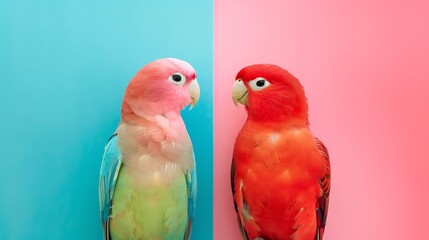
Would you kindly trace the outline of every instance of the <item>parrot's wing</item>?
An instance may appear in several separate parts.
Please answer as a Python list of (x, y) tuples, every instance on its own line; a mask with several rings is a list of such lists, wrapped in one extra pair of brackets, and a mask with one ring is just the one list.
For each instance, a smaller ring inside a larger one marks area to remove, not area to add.
[(324, 162), (325, 172), (326, 173), (323, 178), (319, 179), (319, 183), (322, 190), (322, 196), (318, 199), (317, 204), (317, 229), (316, 236), (315, 240), (322, 240), (326, 223), (327, 215), (328, 211), (329, 199), (331, 180), (330, 176), (331, 174), (329, 156), (328, 151), (324, 144), (320, 140), (316, 138), (316, 141), (319, 152), (323, 158)]
[(234, 159), (232, 159), (230, 176), (231, 188), (232, 193), (234, 202), (234, 207), (237, 214), (237, 221), (238, 221), (241, 233), (244, 240), (248, 240), (249, 239), (241, 221), (238, 210), (237, 203), (234, 196), (235, 194), (235, 186), (234, 188), (235, 182), (235, 166)]
[(110, 240), (109, 228), (109, 224), (111, 211), (111, 205), (116, 182), (119, 172), (121, 165), (121, 153), (117, 143), (118, 139), (117, 134), (113, 134), (109, 140), (106, 144), (101, 167), (100, 171), (99, 190), (99, 197), (100, 211), (104, 234), (104, 240)]
[(192, 222), (195, 212), (195, 207), (197, 192), (197, 182), (196, 169), (195, 156), (193, 153), (193, 157), (194, 167), (190, 172), (186, 173), (185, 177), (186, 177), (187, 190), (188, 198), (188, 224), (187, 229), (185, 235), (185, 240), (190, 239), (191, 230)]

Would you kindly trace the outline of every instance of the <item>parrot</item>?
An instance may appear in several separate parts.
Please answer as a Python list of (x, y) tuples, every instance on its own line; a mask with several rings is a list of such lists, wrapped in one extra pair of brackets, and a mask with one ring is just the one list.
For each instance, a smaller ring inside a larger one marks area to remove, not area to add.
[(197, 103), (200, 95), (200, 90), (195, 70), (189, 63), (179, 59), (171, 58), (162, 58), (149, 63), (141, 68), (130, 81), (125, 91), (121, 108), (121, 118), (117, 128), (106, 144), (100, 170), (99, 187), (99, 197), (100, 211), (104, 240), (117, 239), (179, 240), (190, 239), (190, 232), (196, 204), (196, 166), (192, 143), (180, 113), (184, 108), (190, 105), (190, 110)]
[(325, 146), (318, 138), (314, 137), (309, 127), (308, 104), (303, 87), (297, 78), (280, 66), (272, 64), (255, 64), (242, 68), (236, 76), (232, 89), (232, 100), (237, 107), (239, 103), (244, 105), (247, 113), (247, 119), (237, 135), (234, 146), (230, 177), (232, 194), (239, 227), (243, 238), (253, 240), (322, 240), (328, 211), (331, 176), (331, 170), (328, 152)]

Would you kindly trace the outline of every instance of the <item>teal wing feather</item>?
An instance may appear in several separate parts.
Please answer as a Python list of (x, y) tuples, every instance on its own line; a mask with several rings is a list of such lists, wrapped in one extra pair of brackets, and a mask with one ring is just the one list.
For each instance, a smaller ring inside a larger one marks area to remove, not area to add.
[(99, 197), (100, 211), (105, 240), (110, 240), (109, 227), (109, 223), (111, 211), (111, 205), (116, 182), (121, 164), (121, 153), (117, 143), (118, 139), (117, 134), (113, 134), (110, 138), (105, 147), (102, 163), (100, 171), (99, 190)]
[(194, 217), (195, 211), (195, 207), (197, 192), (197, 181), (196, 170), (195, 159), (195, 155), (193, 155), (194, 167), (190, 172), (186, 173), (186, 179), (188, 198), (188, 226), (185, 235), (185, 240), (190, 239), (191, 230), (192, 222)]

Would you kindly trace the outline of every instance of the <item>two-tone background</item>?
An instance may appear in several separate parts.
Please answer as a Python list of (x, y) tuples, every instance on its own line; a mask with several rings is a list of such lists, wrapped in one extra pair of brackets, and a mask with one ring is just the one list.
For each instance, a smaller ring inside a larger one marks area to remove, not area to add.
[(425, 1), (353, 1), (225, 0), (205, 1), (196, 0), (122, 1), (59, 1), (1, 0), (0, 8), (0, 239), (102, 239), (98, 203), (98, 175), (105, 142), (117, 125), (123, 92), (129, 80), (141, 66), (157, 58), (176, 57), (189, 61), (197, 71), (201, 89), (201, 99), (192, 112), (184, 111), (183, 115), (194, 144), (198, 169), (198, 199), (192, 239), (240, 240), (229, 185), (229, 169), (234, 139), (245, 118), (244, 109), (233, 106), (230, 94), (235, 75), (241, 67), (255, 63), (273, 63), (283, 66), (300, 79), (305, 87), (310, 107), (310, 121), (313, 132), (324, 141), (330, 150), (332, 169), (332, 195), (326, 235), (327, 240), (396, 239), (426, 240), (429, 211), (429, 106), (429, 4)]

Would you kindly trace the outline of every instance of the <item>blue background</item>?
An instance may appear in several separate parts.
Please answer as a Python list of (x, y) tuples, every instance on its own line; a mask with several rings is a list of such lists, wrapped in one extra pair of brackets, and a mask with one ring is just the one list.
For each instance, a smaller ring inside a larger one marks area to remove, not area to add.
[(104, 145), (118, 123), (123, 92), (129, 80), (144, 64), (162, 57), (174, 57), (183, 59), (191, 63), (197, 71), (201, 92), (200, 102), (192, 111), (182, 111), (196, 151), (198, 174), (198, 199), (192, 239), (210, 239), (212, 235), (212, 124), (212, 48), (213, 42), (212, 1), (82, 1), (25, 1), (1, 0), (0, 5), (0, 132), (2, 136), (0, 143), (1, 160), (0, 173), (0, 239), (102, 239), (102, 232), (99, 217), (98, 194), (98, 183), (99, 171)]

